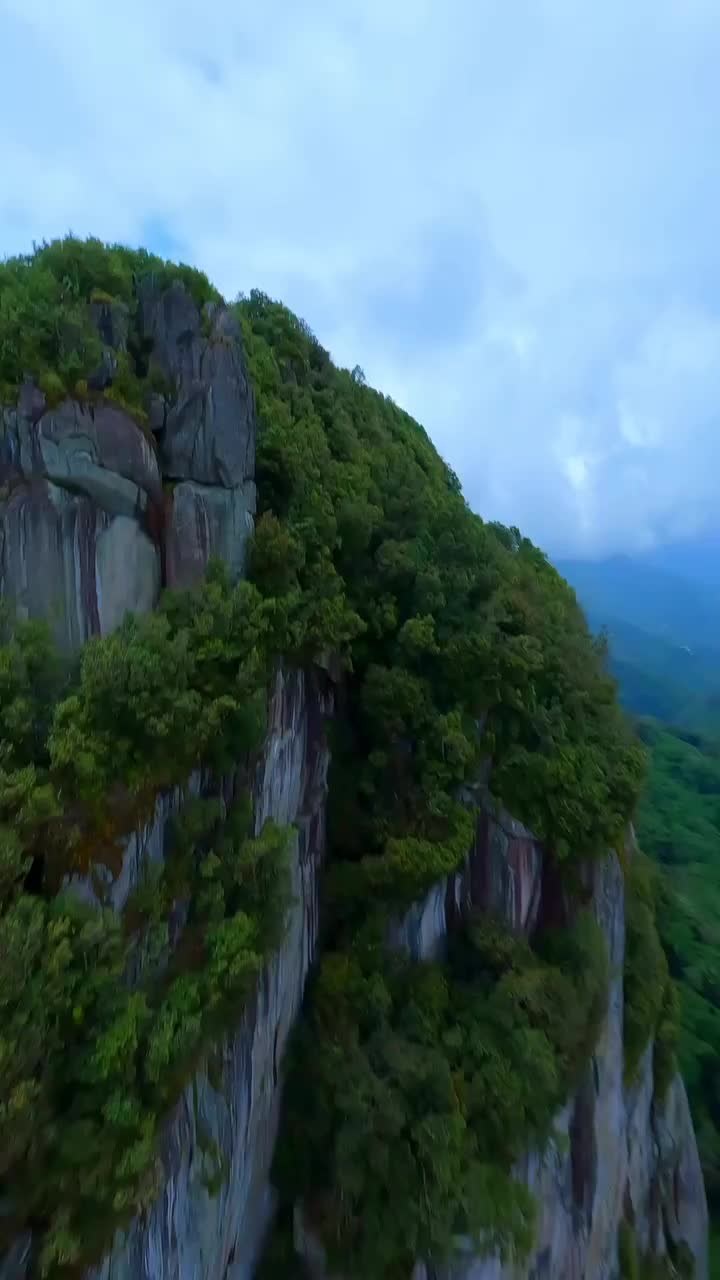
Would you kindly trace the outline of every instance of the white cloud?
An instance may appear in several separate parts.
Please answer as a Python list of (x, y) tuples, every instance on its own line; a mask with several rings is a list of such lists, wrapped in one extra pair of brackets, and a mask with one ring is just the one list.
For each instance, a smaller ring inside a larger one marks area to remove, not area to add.
[(714, 0), (610, 0), (600, 7), (584, 0), (394, 0), (310, 0), (302, 6), (279, 0), (250, 8), (223, 0), (128, 0), (121, 6), (100, 6), (89, 0), (0, 0), (0, 64), (6, 108), (0, 119), (0, 252), (25, 251), (33, 240), (72, 230), (166, 247), (204, 267), (228, 295), (258, 284), (301, 312), (342, 362), (363, 364), (368, 377), (417, 414), (460, 475), (477, 510), (521, 526), (553, 550), (625, 548), (717, 520), (720, 251), (716, 232), (720, 158), (711, 136), (719, 105), (720, 12)]

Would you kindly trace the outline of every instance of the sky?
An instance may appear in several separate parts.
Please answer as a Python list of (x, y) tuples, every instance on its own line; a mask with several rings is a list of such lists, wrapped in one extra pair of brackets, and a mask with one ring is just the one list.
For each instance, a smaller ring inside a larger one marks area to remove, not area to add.
[(4, 105), (0, 118), (0, 254), (16, 253), (68, 231), (138, 244), (203, 267), (228, 298), (258, 286), (302, 315), (339, 364), (362, 367), (368, 379), (418, 418), (462, 481), (468, 501), (481, 515), (518, 526), (553, 555), (594, 555), (630, 551), (717, 530), (720, 522), (720, 8), (717, 0), (369, 0), (124, 0), (120, 6), (82, 0), (0, 0), (0, 68)]

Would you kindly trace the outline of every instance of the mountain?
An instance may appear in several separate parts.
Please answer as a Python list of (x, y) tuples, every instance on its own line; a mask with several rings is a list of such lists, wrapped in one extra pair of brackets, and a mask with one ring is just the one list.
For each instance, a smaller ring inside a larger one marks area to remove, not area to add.
[(604, 625), (622, 622), (685, 650), (711, 651), (720, 657), (720, 588), (712, 583), (686, 577), (664, 566), (625, 556), (615, 556), (595, 561), (558, 560), (557, 567), (575, 589), (586, 612)]
[(696, 1138), (676, 1053), (678, 1015), (661, 940), (653, 872), (630, 828), (644, 760), (572, 591), (527, 538), (474, 516), (421, 425), (332, 359), (302, 320), (257, 290), (229, 306), (201, 273), (123, 247), (67, 238), (0, 266), (0, 1250), (0, 1280), (252, 1280), (341, 1277), (442, 1280), (617, 1280), (618, 1274), (706, 1278), (707, 1206)]
[(610, 667), (619, 683), (622, 700), (627, 709), (636, 714), (654, 716), (668, 722), (709, 728), (720, 719), (720, 654), (708, 649), (688, 649), (617, 618), (606, 619), (591, 609), (586, 612), (593, 632), (605, 631), (610, 649)]
[[(610, 651), (610, 667), (619, 684), (621, 700), (630, 712), (644, 716), (655, 716), (666, 722), (707, 730), (720, 723), (720, 589), (714, 585), (714, 569), (707, 547), (706, 580), (700, 578), (700, 557), (696, 562), (697, 578), (687, 579), (655, 562), (659, 552), (643, 557), (612, 557), (602, 561), (560, 560), (557, 567), (575, 589), (593, 631), (607, 633)], [(690, 558), (686, 551), (668, 549), (669, 558), (676, 564)]]

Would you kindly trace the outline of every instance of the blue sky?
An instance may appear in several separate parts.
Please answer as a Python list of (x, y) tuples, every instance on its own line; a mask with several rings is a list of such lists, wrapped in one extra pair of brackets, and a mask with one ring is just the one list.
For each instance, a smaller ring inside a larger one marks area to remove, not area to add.
[(228, 297), (257, 285), (300, 312), (340, 363), (364, 366), (367, 377), (417, 416), (462, 479), (468, 499), (481, 514), (518, 524), (551, 552), (586, 554), (630, 549), (717, 528), (720, 491), (720, 6), (716, 0), (477, 0), (269, 0), (252, 6), (233, 0), (127, 0), (116, 6), (81, 0), (0, 0), (0, 62), (5, 108), (0, 119), (0, 253), (27, 251), (33, 241), (68, 231), (139, 243), (202, 265)]

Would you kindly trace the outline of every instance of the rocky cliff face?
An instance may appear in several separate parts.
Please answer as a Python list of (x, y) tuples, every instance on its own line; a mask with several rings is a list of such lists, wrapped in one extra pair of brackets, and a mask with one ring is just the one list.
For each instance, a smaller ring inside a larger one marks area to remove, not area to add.
[[(162, 584), (187, 585), (197, 581), (214, 552), (239, 576), (254, 509), (254, 405), (236, 325), (229, 312), (210, 305), (202, 316), (182, 285), (160, 292), (149, 283), (140, 296), (141, 326), (168, 391), (149, 397), (147, 430), (108, 397), (84, 405), (68, 400), (52, 408), (29, 382), (15, 405), (0, 412), (0, 590), (26, 617), (48, 616), (66, 650), (118, 625), (126, 611), (152, 609)], [(91, 1280), (250, 1280), (273, 1204), (268, 1175), (277, 1128), (283, 1049), (298, 1011), (317, 940), (319, 867), (323, 852), (328, 753), (323, 726), (334, 705), (332, 685), (324, 672), (279, 672), (270, 699), (269, 731), (254, 783), (257, 828), (269, 817), (296, 826), (292, 858), (293, 898), (284, 945), (262, 975), (253, 1000), (238, 1015), (238, 1027), (219, 1046), (189, 1086), (166, 1127), (162, 1151), (163, 1191), (150, 1212), (116, 1240)], [(617, 1236), (622, 1214), (634, 1222), (639, 1244), (661, 1255), (684, 1241), (695, 1255), (697, 1280), (706, 1277), (707, 1213), (696, 1146), (682, 1081), (675, 1080), (664, 1102), (654, 1097), (651, 1047), (633, 1089), (623, 1087), (622, 992), (624, 929), (622, 872), (614, 856), (588, 873), (587, 892), (606, 936), (612, 965), (606, 1024), (584, 1078), (557, 1118), (555, 1140), (545, 1152), (529, 1152), (517, 1172), (536, 1193), (540, 1210), (539, 1235), (531, 1261), (518, 1272), (491, 1258), (468, 1257), (447, 1271), (418, 1264), (414, 1280), (617, 1280)], [(562, 896), (539, 845), (528, 830), (479, 794), (476, 840), (463, 869), (441, 883), (394, 925), (388, 942), (421, 960), (441, 953), (445, 936), (471, 906), (493, 910), (524, 933), (563, 912)], [(158, 798), (153, 820), (126, 840), (119, 870), (106, 883), (106, 898), (119, 912), (147, 862), (165, 859), (167, 822), (191, 791), (214, 789), (230, 800), (237, 778), (210, 779), (197, 774), (182, 788)], [(101, 305), (97, 320), (106, 347), (105, 390), (112, 378), (113, 355), (128, 339), (123, 314)], [(324, 1275), (321, 1251), (304, 1229), (298, 1212), (297, 1245), (313, 1276)], [(22, 1240), (0, 1266), (0, 1280), (24, 1277), (29, 1242)], [(91, 893), (89, 881), (76, 881), (77, 892)]]
[[(217, 1277), (250, 1280), (272, 1206), (269, 1171), (278, 1122), (280, 1065), (290, 1029), (299, 1010), (304, 985), (317, 940), (318, 907), (317, 900), (318, 870), (324, 847), (324, 808), (328, 756), (323, 730), (324, 719), (332, 710), (332, 692), (322, 675), (278, 674), (270, 704), (270, 729), (254, 787), (257, 830), (270, 818), (295, 827), (291, 857), (292, 901), (284, 943), (260, 979), (254, 998), (241, 1016), (235, 1034), (226, 1038), (188, 1087), (166, 1130), (162, 1158), (165, 1188), (148, 1215), (117, 1240), (103, 1264), (91, 1273), (93, 1280), (213, 1280)], [(125, 876), (131, 882), (146, 855), (165, 857), (165, 813), (142, 832), (139, 862), (135, 842), (128, 842)]]
[[(684, 1244), (695, 1259), (695, 1280), (707, 1278), (707, 1210), (702, 1174), (684, 1084), (677, 1076), (663, 1100), (654, 1095), (653, 1045), (647, 1047), (636, 1082), (628, 1089), (623, 1082), (623, 969), (625, 938), (623, 874), (616, 854), (588, 869), (586, 891), (607, 942), (610, 968), (607, 1014), (595, 1051), (576, 1092), (555, 1118), (555, 1140), (544, 1151), (529, 1151), (514, 1172), (534, 1193), (539, 1209), (539, 1227), (534, 1249), (525, 1266), (504, 1265), (498, 1258), (476, 1257), (459, 1242), (460, 1262), (440, 1269), (419, 1262), (411, 1280), (619, 1280), (618, 1233), (622, 1218), (633, 1224), (640, 1252), (672, 1258)], [(417, 962), (441, 955), (447, 935), (464, 913), (474, 908), (500, 915), (516, 930), (530, 935), (542, 915), (558, 916), (558, 888), (539, 845), (525, 827), (479, 795), (476, 840), (465, 865), (411, 908), (392, 930), (390, 944), (405, 948)], [(328, 1280), (322, 1248), (306, 1226), (300, 1206), (296, 1214), (296, 1249), (306, 1261), (312, 1280)]]
[(152, 349), (153, 371), (168, 391), (148, 393), (147, 422), (142, 426), (112, 398), (112, 364), (127, 342), (127, 323), (122, 306), (99, 306), (96, 320), (106, 348), (99, 380), (104, 388), (82, 404), (68, 400), (49, 408), (41, 391), (28, 380), (13, 407), (0, 408), (0, 595), (10, 599), (22, 617), (49, 617), (61, 646), (72, 651), (94, 634), (106, 634), (119, 624), (127, 611), (144, 612), (155, 605), (161, 585), (184, 587), (200, 580), (212, 553), (223, 557), (236, 577), (242, 573), (246, 540), (253, 527), (255, 411), (236, 320), (227, 309), (209, 304), (202, 313), (180, 283), (160, 292), (149, 279), (142, 287), (138, 304), (140, 333)]

